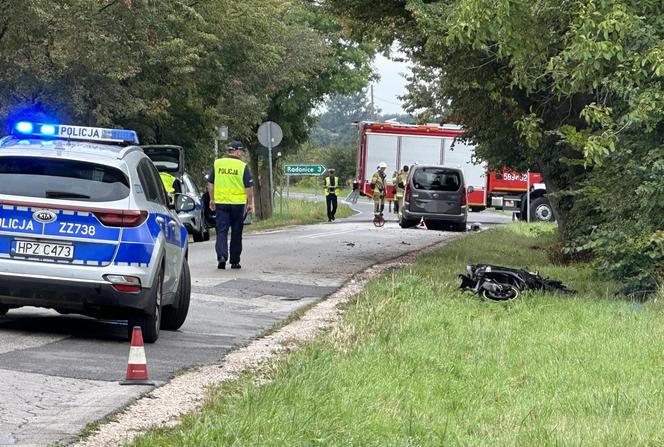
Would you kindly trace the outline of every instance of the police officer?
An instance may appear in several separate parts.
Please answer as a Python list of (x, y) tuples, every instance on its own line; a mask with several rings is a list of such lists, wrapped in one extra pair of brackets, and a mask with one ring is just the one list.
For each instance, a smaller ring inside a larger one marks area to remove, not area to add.
[(168, 196), (171, 204), (174, 203), (174, 194), (182, 192), (181, 183), (179, 179), (172, 175), (166, 172), (160, 172), (159, 174)]
[[(242, 159), (246, 150), (245, 146), (237, 141), (233, 141), (227, 149), (227, 156), (216, 160), (213, 168), (208, 177), (208, 189), (210, 196), (210, 209), (216, 212), (216, 227), (217, 233), (216, 250), (219, 269), (225, 269), (226, 262), (230, 260), (231, 268), (240, 269), (240, 257), (242, 250), (242, 232), (246, 215), (253, 211), (253, 179), (247, 165)], [(231, 228), (230, 255), (229, 259), (228, 240), (228, 232)]]
[(374, 213), (375, 217), (382, 217), (384, 209), (384, 202), (386, 191), (386, 176), (385, 171), (388, 165), (384, 162), (381, 162), (377, 167), (377, 172), (373, 174), (370, 184), (372, 190), (374, 205)]
[(328, 222), (331, 222), (335, 220), (335, 216), (337, 209), (338, 204), (338, 200), (337, 196), (340, 189), (338, 177), (335, 176), (335, 169), (329, 169), (329, 176), (325, 178), (325, 185), (326, 207), (327, 212)]
[(401, 207), (402, 207), (405, 188), (406, 183), (407, 183), (409, 167), (408, 165), (404, 165), (402, 170), (399, 173), (395, 185), (396, 190), (395, 213), (398, 214)]

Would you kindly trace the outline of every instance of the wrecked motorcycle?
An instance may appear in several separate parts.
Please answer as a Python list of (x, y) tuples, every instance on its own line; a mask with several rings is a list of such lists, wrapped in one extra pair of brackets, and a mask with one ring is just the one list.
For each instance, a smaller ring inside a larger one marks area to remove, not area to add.
[(529, 272), (525, 270), (485, 264), (467, 265), (467, 275), (459, 275), (460, 281), (459, 289), (468, 290), (478, 294), (481, 298), (493, 301), (508, 301), (516, 299), (521, 292), (529, 289), (534, 290), (553, 291), (571, 294), (575, 292), (569, 289), (560, 281), (544, 278), (536, 272)]

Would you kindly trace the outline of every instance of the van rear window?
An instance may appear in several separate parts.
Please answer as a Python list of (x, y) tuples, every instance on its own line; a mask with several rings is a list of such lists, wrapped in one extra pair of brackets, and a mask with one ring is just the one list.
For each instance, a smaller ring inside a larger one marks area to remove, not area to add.
[(413, 181), (415, 189), (434, 191), (445, 191), (450, 192), (459, 191), (461, 184), (461, 180), (458, 172), (448, 170), (440, 168), (418, 168), (414, 174)]
[(128, 179), (122, 171), (112, 167), (74, 160), (47, 159), (32, 157), (0, 157), (0, 194), (29, 197), (98, 202), (121, 200), (128, 197), (130, 189)]

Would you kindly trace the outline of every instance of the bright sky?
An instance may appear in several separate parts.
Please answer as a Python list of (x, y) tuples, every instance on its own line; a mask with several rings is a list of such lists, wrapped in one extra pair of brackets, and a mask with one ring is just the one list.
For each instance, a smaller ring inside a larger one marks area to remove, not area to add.
[[(379, 54), (374, 61), (374, 66), (381, 79), (374, 84), (374, 94), (376, 105), (384, 113), (404, 113), (401, 103), (398, 97), (406, 93), (406, 81), (403, 75), (410, 73), (407, 62), (396, 62), (386, 58)], [(403, 57), (403, 54), (393, 53), (395, 57)]]

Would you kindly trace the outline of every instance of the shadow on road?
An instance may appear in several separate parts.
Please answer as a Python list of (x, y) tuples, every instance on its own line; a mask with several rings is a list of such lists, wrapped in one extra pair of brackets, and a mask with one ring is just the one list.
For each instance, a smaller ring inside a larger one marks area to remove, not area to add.
[(127, 342), (127, 325), (126, 321), (97, 320), (92, 318), (76, 315), (37, 314), (16, 309), (10, 310), (8, 314), (0, 318), (0, 328), (7, 332), (12, 331), (30, 332), (35, 334), (56, 335), (85, 339)]

